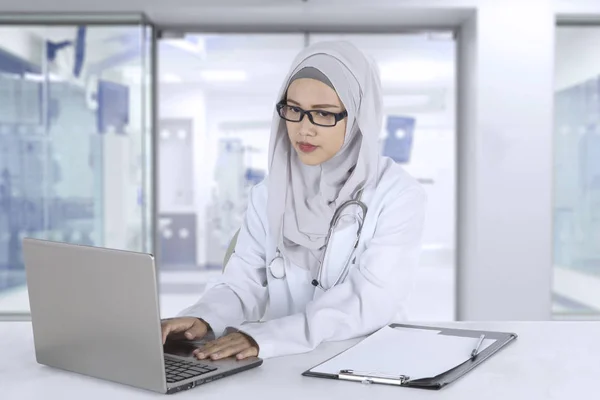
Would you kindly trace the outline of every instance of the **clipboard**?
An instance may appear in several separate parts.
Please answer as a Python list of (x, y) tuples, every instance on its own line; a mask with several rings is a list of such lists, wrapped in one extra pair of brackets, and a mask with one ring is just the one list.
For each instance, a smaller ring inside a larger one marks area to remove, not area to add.
[(343, 353), (340, 353), (302, 373), (303, 376), (310, 377), (351, 381), (366, 383), (385, 384), (406, 387), (434, 390), (439, 390), (461, 378), (517, 339), (518, 335), (514, 333), (504, 332), (473, 330), (399, 324), (391, 324), (390, 328), (403, 328), (423, 330), (439, 331), (438, 335), (466, 337), (477, 339), (484, 335), (486, 339), (495, 339), (494, 343), (466, 361), (434, 377), (415, 379), (411, 380), (409, 376), (399, 375), (395, 376), (360, 372), (349, 370), (340, 370), (338, 374), (331, 374), (311, 371), (319, 366)]

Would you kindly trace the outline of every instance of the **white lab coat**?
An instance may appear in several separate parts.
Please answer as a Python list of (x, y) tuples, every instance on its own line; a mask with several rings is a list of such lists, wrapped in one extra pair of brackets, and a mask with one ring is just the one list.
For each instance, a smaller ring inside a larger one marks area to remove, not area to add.
[[(266, 358), (310, 351), (323, 342), (349, 339), (371, 333), (391, 322), (405, 319), (405, 305), (413, 285), (413, 278), (419, 257), (426, 204), (426, 195), (421, 185), (390, 159), (381, 156), (376, 188), (364, 192), (362, 199), (369, 208), (350, 272), (344, 282), (324, 292), (311, 284), (314, 272), (293, 264), (284, 257), (286, 275), (285, 279), (275, 279), (267, 267), (276, 254), (276, 245), (270, 237), (267, 215), (267, 184), (263, 182), (252, 189), (244, 223), (241, 228), (235, 250), (222, 276), (209, 284), (204, 294), (197, 303), (179, 314), (200, 317), (209, 324), (217, 336), (222, 335), (227, 328), (235, 328), (251, 336), (259, 345), (261, 358)], [(330, 251), (330, 261), (325, 268), (335, 276), (342, 266), (335, 265), (336, 254), (348, 251), (355, 239), (356, 228), (352, 226), (335, 235), (337, 244)]]

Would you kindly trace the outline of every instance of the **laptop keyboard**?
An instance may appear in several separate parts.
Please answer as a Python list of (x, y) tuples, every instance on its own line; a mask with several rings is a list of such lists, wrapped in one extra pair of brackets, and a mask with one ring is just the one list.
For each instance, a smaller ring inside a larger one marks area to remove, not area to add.
[(175, 383), (187, 379), (205, 374), (217, 370), (217, 368), (212, 366), (201, 364), (194, 362), (185, 361), (165, 358), (165, 364), (167, 383)]

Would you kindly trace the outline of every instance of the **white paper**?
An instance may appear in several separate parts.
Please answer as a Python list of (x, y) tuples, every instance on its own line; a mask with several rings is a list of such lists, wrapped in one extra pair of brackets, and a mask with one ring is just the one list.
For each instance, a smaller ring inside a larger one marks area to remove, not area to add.
[[(312, 369), (315, 373), (338, 374), (340, 370), (347, 369), (353, 370), (357, 373), (367, 373), (385, 375), (406, 375), (412, 380), (424, 378), (432, 378), (457, 366), (468, 360), (479, 339), (475, 338), (426, 334), (422, 332), (412, 332), (385, 327), (367, 338), (355, 346), (319, 366)], [(480, 347), (479, 352), (484, 350), (495, 342), (495, 339), (485, 339)]]
[(442, 331), (437, 330), (425, 329), (414, 328), (400, 327), (394, 327), (393, 329), (397, 331), (410, 332), (417, 333), (415, 332), (423, 333), (438, 334), (442, 332)]

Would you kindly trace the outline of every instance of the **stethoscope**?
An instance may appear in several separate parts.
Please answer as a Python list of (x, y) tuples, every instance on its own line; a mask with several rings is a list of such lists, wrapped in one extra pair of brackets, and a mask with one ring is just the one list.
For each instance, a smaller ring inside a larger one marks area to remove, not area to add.
[[(359, 242), (368, 208), (361, 200), (363, 191), (362, 188), (358, 193), (356, 199), (346, 201), (337, 208), (330, 222), (330, 224), (319, 263), (317, 275), (311, 282), (313, 286), (318, 287), (325, 291), (332, 287), (336, 286), (344, 280), (348, 273), (350, 268), (350, 262)], [(356, 237), (351, 250), (346, 258), (344, 265), (333, 284), (329, 288), (325, 288), (322, 283), (322, 279), (325, 268), (325, 261), (329, 244), (333, 233), (343, 215), (343, 211), (348, 207), (357, 205), (362, 210), (362, 218), (358, 218), (358, 225), (356, 233)], [(272, 276), (277, 279), (282, 279), (286, 276), (284, 262), (278, 250), (277, 255), (270, 264), (269, 269)]]

